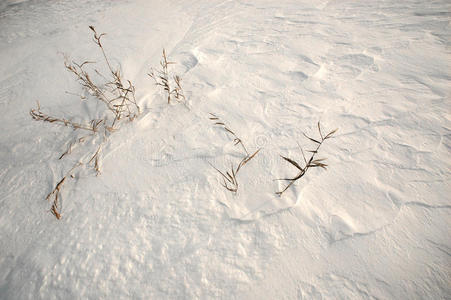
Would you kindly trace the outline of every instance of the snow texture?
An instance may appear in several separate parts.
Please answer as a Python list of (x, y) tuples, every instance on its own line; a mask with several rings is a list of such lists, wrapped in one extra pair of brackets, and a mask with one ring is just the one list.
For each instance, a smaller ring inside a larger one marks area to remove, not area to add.
[[(451, 298), (450, 174), (451, 120), (450, 114), (451, 78), (450, 23), (451, 5), (449, 1), (386, 0), (376, 1), (327, 0), (309, 1), (183, 1), (5, 0), (0, 3), (0, 239), (0, 299), (447, 299)], [(62, 160), (57, 159), (78, 132), (62, 126), (33, 121), (28, 113), (38, 99), (47, 112), (78, 120), (95, 118), (99, 107), (84, 104), (76, 94), (84, 93), (63, 66), (63, 53), (77, 61), (102, 59), (91, 39), (90, 24), (106, 34), (103, 44), (114, 65), (120, 65), (126, 78), (135, 83), (142, 116), (111, 136), (101, 158), (102, 176), (84, 170), (62, 190), (62, 220), (56, 220), (49, 212), (50, 204), (44, 198), (84, 152), (81, 147)], [(326, 141), (318, 157), (327, 157), (328, 170), (313, 168), (280, 198), (275, 193), (285, 185), (273, 179), (295, 175), (296, 170), (279, 156), (283, 155), (303, 161), (298, 144), (307, 150), (312, 144), (302, 134), (316, 135), (318, 119), (326, 130), (339, 129), (334, 138)], [(240, 150), (226, 133), (208, 119), (210, 112), (222, 117), (252, 151), (263, 149), (239, 174), (239, 190), (235, 196), (220, 185), (220, 176), (209, 164), (222, 170), (240, 158)], [(176, 65), (171, 66), (180, 76), (191, 109), (175, 104), (169, 105), (147, 74), (152, 66), (158, 66), (163, 46)]]

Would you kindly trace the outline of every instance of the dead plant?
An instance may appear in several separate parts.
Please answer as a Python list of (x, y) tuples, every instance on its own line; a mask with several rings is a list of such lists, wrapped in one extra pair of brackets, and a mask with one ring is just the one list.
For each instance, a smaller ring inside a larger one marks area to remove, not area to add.
[(214, 169), (220, 173), (223, 179), (223, 181), (221, 184), (223, 187), (232, 192), (236, 193), (238, 189), (238, 182), (236, 177), (240, 169), (256, 155), (260, 150), (260, 149), (256, 150), (253, 154), (249, 156), (249, 155), (245, 156), (239, 163), (236, 168), (233, 165), (233, 163), (231, 163), (230, 172), (226, 170), (225, 174), (215, 167), (210, 163), (209, 163)]
[(281, 191), (275, 193), (280, 196), (294, 183), (305, 175), (309, 168), (313, 168), (318, 167), (325, 169), (328, 165), (322, 162), (326, 158), (315, 159), (315, 157), (318, 152), (324, 141), (332, 137), (332, 136), (338, 129), (333, 130), (324, 136), (321, 130), (320, 122), (317, 123), (320, 139), (314, 139), (308, 136), (304, 132), (304, 136), (317, 145), (314, 150), (308, 150), (306, 151), (312, 153), (309, 159), (307, 160), (301, 147), (300, 148), (303, 157), (304, 163), (304, 167), (299, 163), (294, 160), (284, 156), (281, 156), (284, 160), (288, 162), (300, 171), (298, 173), (294, 178), (289, 178), (275, 179), (278, 180), (289, 181), (289, 184)]
[(181, 80), (180, 76), (176, 75), (175, 74), (172, 78), (175, 85), (174, 89), (171, 86), (170, 77), (168, 67), (171, 64), (175, 64), (175, 62), (168, 61), (165, 49), (163, 49), (162, 58), (160, 62), (161, 70), (154, 71), (153, 67), (148, 75), (155, 81), (155, 85), (162, 87), (166, 94), (168, 103), (169, 104), (173, 96), (178, 102), (182, 102), (186, 104), (186, 99), (184, 95), (183, 90), (181, 86)]
[(52, 205), (50, 211), (57, 219), (61, 219), (61, 212), (59, 199), (60, 197), (60, 192), (62, 187), (66, 180), (69, 176), (73, 177), (72, 173), (75, 169), (82, 165), (81, 163), (77, 163), (66, 174), (56, 185), (54, 189), (47, 195), (46, 200), (51, 201)]
[[(46, 199), (53, 202), (52, 204), (51, 211), (57, 219), (61, 219), (61, 208), (59, 202), (60, 192), (69, 175), (72, 176), (73, 171), (81, 165), (90, 165), (90, 163), (98, 176), (100, 173), (100, 155), (102, 147), (107, 141), (110, 134), (117, 130), (122, 120), (127, 119), (132, 122), (140, 113), (140, 108), (137, 103), (135, 97), (135, 89), (132, 83), (128, 80), (123, 80), (120, 68), (114, 69), (109, 60), (102, 43), (102, 39), (106, 34), (98, 34), (93, 26), (88, 26), (93, 33), (93, 41), (100, 48), (104, 62), (108, 69), (108, 76), (104, 75), (96, 69), (89, 69), (87, 68), (95, 62), (85, 61), (82, 63), (70, 62), (66, 59), (64, 64), (66, 69), (73, 74), (82, 87), (95, 99), (103, 103), (106, 111), (105, 116), (101, 119), (94, 119), (84, 123), (78, 123), (62, 117), (56, 117), (43, 113), (38, 101), (37, 108), (30, 110), (30, 114), (34, 120), (64, 125), (72, 128), (75, 130), (83, 130), (90, 131), (91, 134), (74, 140), (70, 143), (65, 152), (60, 155), (59, 160), (71, 153), (74, 146), (81, 144), (87, 139), (100, 140), (97, 150), (91, 155), (84, 156), (90, 160), (77, 162), (70, 170), (56, 185), (52, 192), (47, 195)], [(82, 100), (87, 101), (87, 97), (81, 96)], [(109, 113), (112, 118), (107, 118)], [(101, 83), (97, 83), (100, 79)]]
[(30, 109), (30, 114), (34, 120), (47, 122), (52, 123), (57, 123), (64, 124), (64, 126), (68, 126), (73, 128), (75, 130), (79, 129), (86, 130), (94, 132), (97, 132), (98, 128), (104, 121), (104, 119), (96, 120), (95, 119), (91, 120), (89, 124), (83, 124), (74, 122), (67, 119), (56, 117), (51, 116), (46, 114), (41, 111), (40, 104), (41, 103), (37, 102), (37, 109)]
[(215, 125), (219, 125), (227, 132), (233, 136), (234, 145), (240, 144), (245, 153), (244, 157), (241, 160), (235, 168), (232, 162), (230, 168), (230, 170), (223, 172), (218, 169), (210, 163), (209, 164), (218, 172), (219, 172), (222, 177), (223, 181), (221, 185), (228, 190), (234, 193), (236, 193), (238, 189), (238, 181), (236, 177), (238, 173), (241, 169), (245, 165), (252, 159), (256, 156), (260, 149), (257, 149), (254, 153), (250, 155), (242, 140), (222, 121), (219, 117), (214, 114), (210, 113), (209, 119), (213, 121)]
[(222, 127), (226, 132), (230, 133), (233, 137), (233, 141), (235, 145), (236, 145), (240, 144), (247, 156), (249, 155), (249, 154), (244, 144), (240, 138), (221, 120), (215, 114), (211, 113), (209, 113), (210, 115), (209, 119), (213, 121), (215, 125), (218, 125)]
[(104, 82), (100, 85), (93, 82), (93, 77), (85, 68), (94, 62), (86, 61), (80, 64), (75, 62), (69, 63), (66, 59), (65, 64), (66, 69), (75, 75), (78, 82), (93, 96), (98, 100), (105, 104), (106, 108), (113, 114), (114, 118), (113, 122), (108, 127), (109, 130), (114, 130), (118, 120), (120, 120), (125, 117), (132, 121), (140, 114), (140, 108), (137, 104), (135, 97), (135, 88), (129, 80), (123, 80), (120, 69), (113, 69), (108, 59), (101, 41), (102, 37), (106, 35), (105, 32), (99, 35), (93, 26), (88, 26), (93, 32), (93, 41), (100, 49), (109, 71), (109, 77), (102, 74), (95, 68), (94, 71)]

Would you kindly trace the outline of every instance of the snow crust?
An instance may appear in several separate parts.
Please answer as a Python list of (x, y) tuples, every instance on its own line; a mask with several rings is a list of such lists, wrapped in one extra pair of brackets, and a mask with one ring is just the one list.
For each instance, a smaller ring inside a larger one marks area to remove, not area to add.
[[(0, 2), (0, 239), (0, 299), (360, 299), (443, 299), (451, 297), (450, 177), (451, 105), (450, 1), (438, 1), (324, 1), (91, 1), (8, 0)], [(102, 175), (97, 177), (91, 172), (82, 172), (62, 190), (62, 218), (59, 222), (51, 215), (45, 197), (83, 152), (80, 147), (66, 159), (57, 160), (77, 131), (32, 120), (28, 113), (38, 99), (47, 112), (81, 120), (97, 117), (99, 107), (83, 104), (75, 94), (83, 92), (63, 66), (63, 52), (77, 61), (102, 59), (92, 40), (88, 24), (107, 34), (103, 42), (108, 54), (136, 86), (138, 100), (144, 111), (140, 118), (113, 134), (102, 156)], [(302, 160), (298, 144), (308, 150), (311, 144), (302, 133), (315, 136), (318, 119), (326, 130), (340, 128), (333, 139), (326, 141), (319, 156), (327, 158), (328, 170), (312, 170), (281, 197), (274, 194), (284, 186), (275, 179), (294, 175), (297, 171), (279, 155)], [(241, 154), (228, 135), (208, 119), (210, 111), (223, 118), (252, 151), (263, 148), (238, 176), (240, 187), (236, 196), (221, 187), (219, 174), (208, 164), (224, 169)], [(163, 46), (180, 75), (190, 108), (168, 104), (146, 73), (158, 64)]]

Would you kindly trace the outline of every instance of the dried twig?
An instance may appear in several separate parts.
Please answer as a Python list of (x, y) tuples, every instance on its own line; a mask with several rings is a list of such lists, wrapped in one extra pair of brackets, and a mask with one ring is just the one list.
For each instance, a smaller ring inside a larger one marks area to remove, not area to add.
[(101, 143), (98, 148), (97, 150), (88, 162), (89, 165), (93, 160), (94, 162), (94, 169), (96, 172), (97, 177), (101, 173), (100, 170), (99, 159), (99, 155), (102, 145)]
[(62, 218), (61, 217), (61, 210), (59, 206), (60, 191), (68, 176), (77, 168), (83, 164), (81, 163), (77, 163), (70, 169), (62, 179), (58, 182), (53, 190), (47, 195), (46, 200), (51, 201), (52, 201), (52, 205), (50, 210), (54, 216), (58, 219)]
[(172, 92), (175, 96), (176, 99), (179, 100), (184, 99), (182, 100), (186, 101), (183, 90), (181, 86), (181, 79), (179, 75), (174, 75), (173, 78), (176, 85)]
[(243, 142), (219, 117), (212, 113), (210, 113), (209, 119), (213, 121), (215, 125), (221, 126), (226, 132), (230, 133), (233, 137), (234, 145), (240, 144), (245, 153), (245, 155), (241, 160), (235, 168), (232, 162), (231, 164), (230, 171), (222, 172), (210, 163), (209, 163), (215, 170), (219, 172), (222, 177), (223, 181), (221, 184), (223, 187), (232, 192), (236, 193), (238, 189), (238, 182), (236, 177), (241, 168), (245, 165), (252, 159), (256, 156), (260, 149), (256, 150), (253, 154), (249, 154)]
[(338, 129), (333, 130), (324, 136), (321, 130), (320, 122), (317, 123), (320, 139), (315, 139), (308, 136), (304, 134), (305, 137), (316, 144), (316, 148), (313, 150), (308, 150), (308, 152), (312, 153), (311, 157), (307, 160), (301, 147), (300, 146), (303, 157), (304, 163), (304, 168), (297, 162), (285, 156), (281, 156), (284, 160), (288, 162), (300, 171), (298, 173), (294, 178), (289, 178), (275, 179), (280, 180), (289, 181), (289, 184), (281, 191), (275, 193), (280, 196), (293, 184), (298, 180), (303, 177), (309, 168), (320, 167), (326, 170), (327, 164), (323, 163), (324, 158), (319, 159), (315, 159), (315, 156), (318, 152), (321, 146), (325, 140), (330, 138)]
[(91, 124), (90, 125), (78, 123), (71, 121), (67, 119), (55, 117), (48, 115), (44, 113), (40, 110), (40, 105), (38, 101), (37, 103), (37, 107), (36, 109), (32, 109), (30, 110), (30, 114), (34, 120), (38, 120), (51, 123), (57, 123), (64, 124), (64, 126), (68, 126), (73, 128), (74, 130), (81, 129), (96, 132), (99, 126), (103, 120), (91, 120)]
[(233, 140), (234, 144), (236, 145), (240, 144), (244, 151), (245, 151), (246, 155), (250, 155), (249, 154), (244, 144), (240, 138), (222, 121), (219, 117), (212, 113), (209, 113), (210, 115), (209, 119), (213, 121), (215, 125), (217, 125), (221, 126), (224, 130), (232, 135), (234, 139)]
[(185, 103), (186, 101), (181, 84), (181, 80), (180, 76), (176, 75), (173, 76), (173, 80), (175, 84), (175, 88), (171, 88), (170, 78), (168, 70), (168, 66), (171, 64), (175, 64), (175, 62), (168, 61), (165, 49), (163, 49), (162, 59), (160, 62), (161, 70), (154, 71), (153, 67), (148, 75), (155, 81), (155, 85), (161, 86), (166, 93), (167, 97), (168, 103), (169, 104), (173, 96), (177, 101)]
[(236, 177), (240, 169), (248, 162), (255, 157), (255, 155), (261, 150), (259, 149), (252, 154), (253, 155), (248, 155), (241, 160), (237, 167), (234, 167), (232, 163), (231, 165), (230, 172), (226, 170), (225, 174), (215, 167), (210, 163), (209, 163), (214, 169), (220, 173), (223, 178), (223, 182), (221, 184), (223, 187), (232, 192), (237, 192), (238, 188), (238, 182)]
[(59, 158), (60, 160), (65, 156), (71, 154), (72, 151), (74, 146), (80, 144), (84, 143), (87, 137), (92, 137), (92, 135), (84, 136), (76, 139), (70, 142), (69, 143), (69, 144), (66, 151), (64, 153), (63, 152)]

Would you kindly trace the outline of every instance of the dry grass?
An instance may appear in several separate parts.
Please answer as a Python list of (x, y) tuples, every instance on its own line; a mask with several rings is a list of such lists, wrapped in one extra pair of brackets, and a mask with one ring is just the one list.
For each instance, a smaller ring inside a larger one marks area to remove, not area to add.
[[(155, 81), (155, 85), (162, 87), (166, 94), (168, 103), (169, 104), (174, 97), (178, 102), (183, 102), (186, 106), (186, 99), (183, 90), (181, 86), (181, 80), (180, 76), (176, 75), (172, 76), (172, 84), (171, 82), (168, 67), (171, 64), (175, 64), (175, 62), (168, 61), (165, 49), (163, 49), (162, 58), (160, 62), (161, 70), (154, 71), (153, 67), (148, 75)], [(176, 86), (171, 87), (173, 83)]]
[[(77, 93), (69, 93), (78, 96), (84, 101), (94, 100), (102, 103), (105, 111), (102, 118), (88, 120), (84, 122), (76, 122), (68, 118), (53, 116), (42, 111), (38, 101), (36, 108), (30, 110), (30, 114), (34, 120), (70, 127), (74, 130), (87, 131), (88, 135), (77, 138), (69, 142), (66, 151), (59, 156), (60, 160), (71, 154), (74, 147), (79, 146), (88, 140), (97, 146), (95, 151), (85, 153), (84, 158), (76, 163), (58, 182), (52, 191), (45, 198), (52, 203), (50, 211), (57, 219), (61, 219), (61, 190), (70, 178), (74, 178), (74, 173), (80, 166), (91, 166), (97, 175), (101, 175), (100, 162), (100, 157), (105, 144), (111, 134), (117, 131), (124, 120), (133, 121), (140, 113), (140, 109), (135, 98), (135, 88), (131, 82), (123, 78), (119, 68), (114, 69), (109, 60), (102, 43), (105, 33), (98, 34), (93, 26), (89, 26), (93, 34), (93, 41), (102, 53), (103, 59), (108, 71), (106, 76), (93, 67), (95, 63), (91, 61), (85, 61), (80, 63), (65, 61), (65, 68), (74, 75), (76, 80), (88, 94), (88, 98)], [(227, 124), (214, 114), (210, 113), (209, 119), (231, 136), (235, 146), (239, 146), (243, 155), (235, 165), (232, 161), (228, 170), (222, 171), (210, 164), (221, 176), (222, 180), (221, 185), (230, 192), (237, 193), (239, 186), (237, 176), (241, 169), (258, 154), (260, 149), (250, 153), (244, 143)], [(318, 123), (319, 139), (312, 138), (304, 134), (317, 147), (309, 151), (312, 155), (307, 160), (301, 147), (303, 159), (303, 165), (288, 157), (280, 156), (286, 161), (295, 167), (298, 171), (297, 175), (292, 178), (275, 179), (289, 182), (284, 189), (276, 193), (280, 196), (298, 180), (304, 176), (309, 169), (318, 167), (326, 169), (326, 165), (323, 158), (316, 159), (317, 154), (325, 140), (330, 139), (337, 129), (323, 135), (319, 121)], [(148, 74), (155, 82), (166, 93), (168, 104), (174, 99), (187, 106), (183, 90), (181, 86), (181, 79), (177, 74), (171, 77), (168, 69), (170, 64), (176, 64), (168, 60), (165, 49), (160, 62), (161, 70), (153, 70)]]
[(238, 182), (236, 177), (240, 169), (256, 155), (260, 150), (260, 148), (251, 155), (248, 155), (243, 158), (235, 168), (231, 162), (230, 172), (226, 170), (225, 174), (211, 164), (210, 164), (214, 169), (220, 173), (223, 179), (223, 181), (221, 185), (228, 190), (235, 193), (238, 189)]
[(54, 189), (47, 195), (46, 200), (51, 201), (52, 205), (50, 211), (57, 219), (61, 219), (61, 211), (59, 199), (60, 199), (60, 192), (62, 187), (66, 180), (69, 176), (73, 177), (72, 172), (77, 168), (83, 164), (81, 163), (77, 163), (66, 174), (56, 185)]
[(232, 135), (234, 139), (233, 140), (235, 144), (236, 145), (240, 144), (246, 155), (250, 155), (249, 154), (244, 144), (240, 138), (221, 120), (215, 114), (209, 113), (210, 115), (209, 119), (214, 122), (215, 125), (217, 125), (221, 126), (224, 130)]
[[(124, 120), (133, 121), (140, 113), (140, 108), (137, 103), (135, 97), (135, 89), (132, 83), (128, 80), (124, 80), (119, 68), (113, 69), (102, 43), (102, 39), (106, 33), (98, 34), (93, 26), (89, 26), (93, 34), (93, 41), (101, 51), (104, 62), (108, 70), (108, 74), (104, 75), (96, 69), (87, 68), (95, 63), (87, 60), (82, 63), (70, 62), (66, 59), (65, 62), (65, 68), (71, 73), (75, 75), (75, 78), (93, 99), (102, 103), (105, 109), (105, 116), (100, 119), (93, 119), (87, 122), (78, 123), (66, 118), (53, 116), (47, 114), (42, 111), (38, 101), (37, 108), (30, 110), (30, 114), (34, 120), (63, 125), (78, 130), (90, 131), (91, 134), (74, 140), (70, 142), (65, 152), (60, 155), (59, 160), (71, 153), (74, 146), (84, 143), (87, 139), (91, 139), (99, 144), (96, 151), (90, 155), (87, 152), (89, 160), (77, 162), (70, 170), (56, 185), (46, 198), (52, 205), (50, 210), (57, 219), (61, 218), (60, 192), (69, 175), (73, 177), (72, 173), (79, 167), (83, 165), (87, 166), (91, 165), (96, 174), (100, 175), (100, 155), (102, 147), (107, 141), (110, 134), (119, 129), (120, 123)], [(88, 101), (89, 97), (87, 98), (82, 96), (82, 101)]]
[(244, 156), (237, 165), (236, 168), (231, 162), (230, 170), (223, 172), (218, 169), (210, 163), (209, 164), (221, 175), (223, 180), (221, 185), (228, 190), (234, 193), (238, 191), (239, 184), (236, 176), (241, 169), (251, 160), (256, 156), (260, 149), (256, 150), (253, 154), (250, 155), (246, 147), (241, 139), (222, 121), (219, 117), (214, 114), (210, 113), (209, 119), (214, 122), (215, 125), (222, 127), (225, 131), (233, 136), (234, 145), (240, 145), (244, 152)]
[[(105, 104), (106, 109), (112, 113), (114, 117), (113, 121), (107, 126), (108, 130), (112, 131), (116, 129), (117, 122), (123, 118), (127, 118), (131, 121), (140, 114), (140, 107), (137, 105), (135, 97), (135, 88), (129, 80), (123, 80), (120, 69), (113, 69), (109, 61), (102, 44), (101, 40), (105, 33), (99, 35), (93, 26), (88, 26), (93, 32), (93, 40), (101, 51), (106, 65), (109, 71), (108, 77), (102, 74), (95, 68), (94, 72), (97, 76), (90, 74), (86, 67), (94, 62), (86, 61), (80, 64), (74, 62), (70, 63), (66, 60), (65, 65), (66, 69), (75, 75), (77, 81), (87, 90), (89, 94), (95, 97), (99, 101)], [(103, 80), (102, 84), (96, 84), (93, 80), (94, 77), (98, 77)]]
[(301, 147), (300, 147), (302, 155), (303, 155), (304, 167), (301, 166), (301, 164), (292, 159), (282, 156), (281, 157), (292, 165), (299, 170), (298, 174), (294, 178), (289, 178), (275, 179), (278, 180), (289, 181), (289, 183), (283, 190), (275, 193), (280, 196), (293, 184), (298, 180), (303, 177), (310, 168), (314, 168), (318, 167), (326, 169), (327, 165), (323, 162), (326, 158), (315, 159), (315, 157), (318, 152), (324, 141), (332, 137), (332, 136), (338, 129), (333, 130), (326, 135), (323, 135), (320, 124), (320, 122), (317, 123), (320, 139), (314, 139), (304, 134), (305, 138), (306, 137), (316, 145), (316, 149), (306, 151), (312, 153), (309, 159), (307, 160)]
[(67, 144), (69, 144), (66, 151), (64, 153), (63, 152), (59, 158), (60, 160), (65, 156), (71, 154), (73, 149), (76, 145), (80, 145), (90, 136), (83, 136), (85, 137), (77, 138)]
[(96, 132), (101, 124), (106, 120), (102, 119), (98, 120), (92, 119), (89, 123), (85, 124), (77, 123), (67, 119), (58, 117), (51, 116), (46, 114), (41, 111), (40, 103), (37, 101), (37, 109), (30, 109), (30, 114), (34, 120), (47, 122), (52, 123), (61, 124), (71, 127), (75, 130), (79, 129), (91, 131)]

